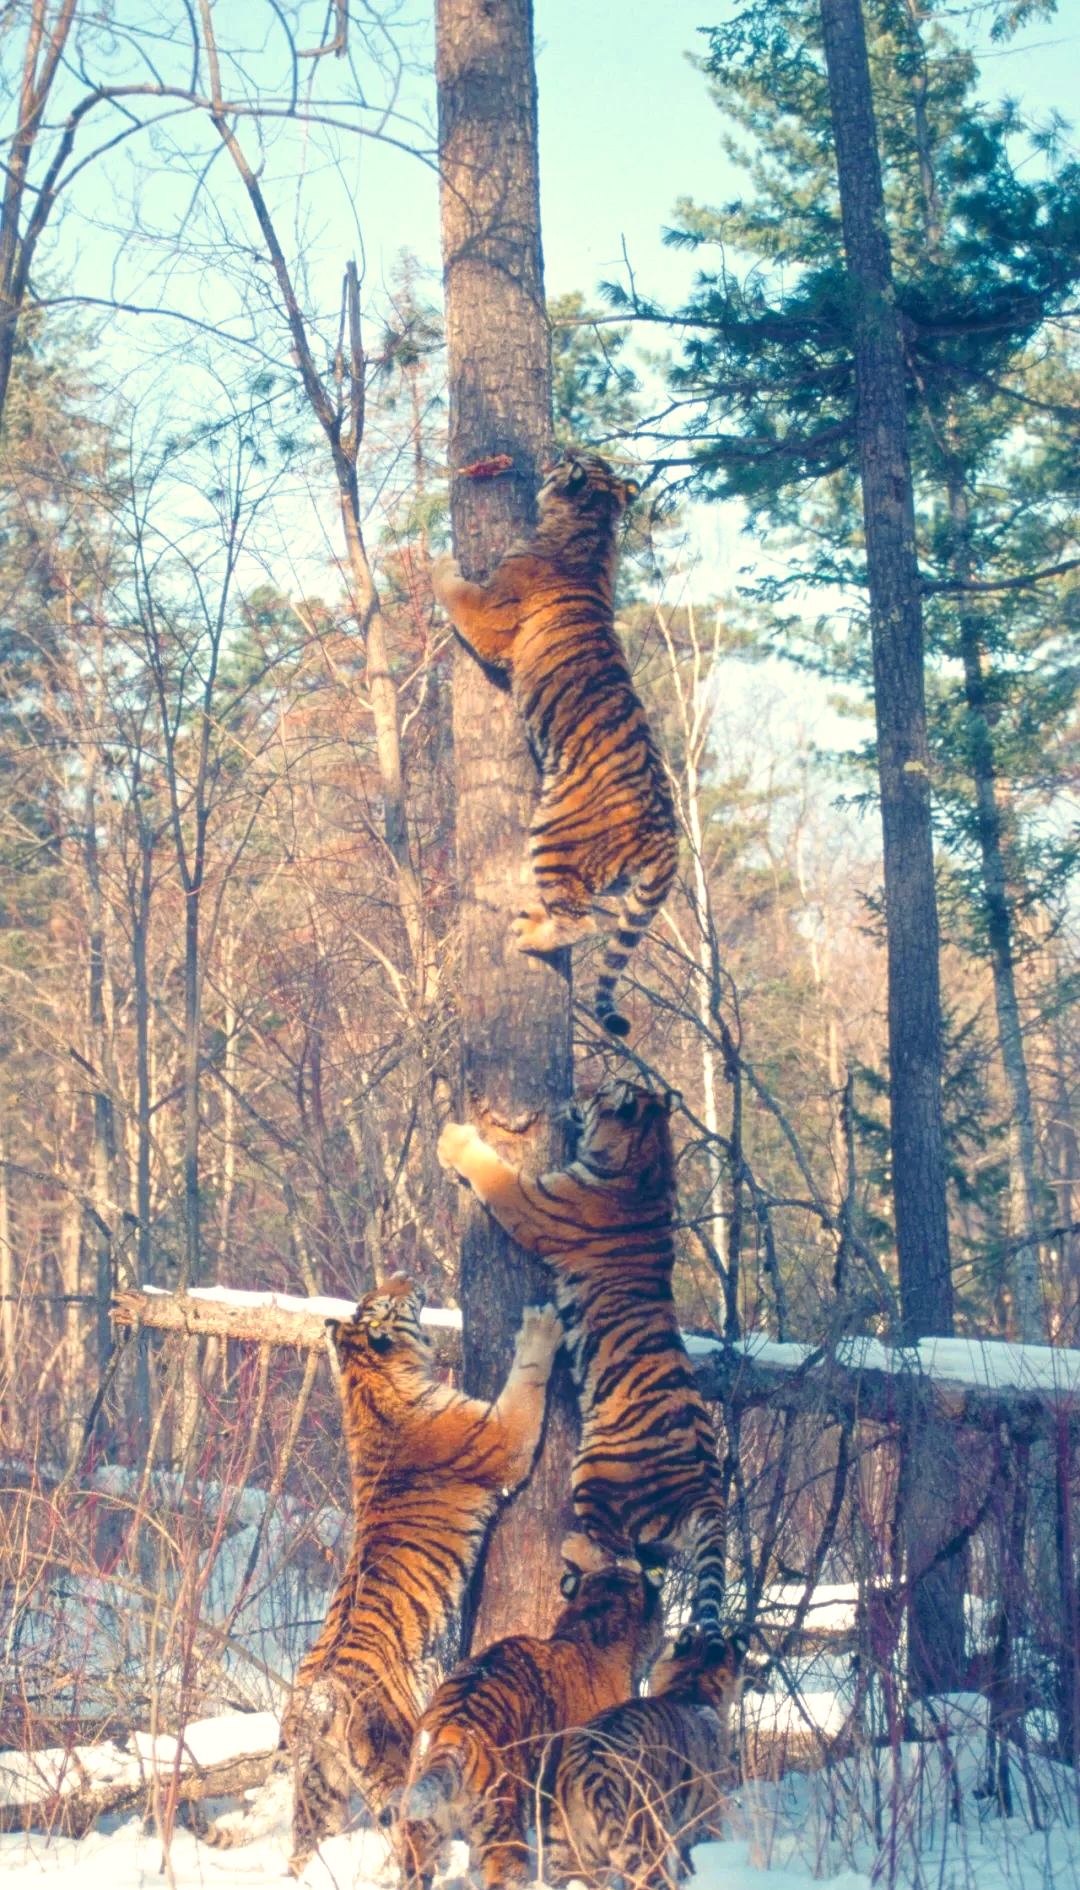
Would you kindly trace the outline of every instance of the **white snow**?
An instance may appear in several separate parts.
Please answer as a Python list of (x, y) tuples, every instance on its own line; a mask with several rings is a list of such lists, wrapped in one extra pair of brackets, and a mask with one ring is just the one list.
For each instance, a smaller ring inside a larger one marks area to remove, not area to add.
[[(858, 1591), (856, 1584), (818, 1584), (814, 1589), (804, 1620), (805, 1629), (837, 1633), (855, 1628)], [(772, 1628), (785, 1626), (802, 1600), (805, 1587), (795, 1584), (776, 1584), (767, 1588), (763, 1594), (760, 1611)]]
[[(983, 1737), (967, 1704), (948, 1701), (951, 1737), (947, 1753), (938, 1741), (863, 1754), (826, 1773), (788, 1775), (778, 1786), (760, 1782), (740, 1788), (728, 1802), (729, 1837), (694, 1849), (695, 1890), (805, 1890), (814, 1880), (840, 1890), (1076, 1890), (1080, 1883), (1077, 1781), (1066, 1769), (1033, 1759), (1029, 1789), (1013, 1758), (1013, 1816), (1002, 1818), (992, 1800), (975, 1795), (983, 1780)], [(80, 1840), (19, 1834), (0, 1837), (0, 1878), (20, 1890), (47, 1880), (51, 1890), (153, 1890), (163, 1882), (161, 1841), (135, 1816)], [(249, 1890), (254, 1883), (284, 1879), (289, 1840), (286, 1825), (248, 1847), (223, 1854), (200, 1844), (187, 1829), (176, 1829), (169, 1854), (174, 1890)], [(309, 1890), (386, 1890), (397, 1882), (382, 1835), (369, 1832), (329, 1840), (303, 1879)], [(457, 1845), (444, 1877), (447, 1883), (462, 1873), (466, 1853)]]
[[(0, 1805), (35, 1803), (54, 1794), (64, 1795), (96, 1785), (138, 1783), (155, 1763), (172, 1771), (176, 1757), (176, 1739), (168, 1734), (156, 1737), (135, 1731), (130, 1748), (106, 1741), (73, 1749), (50, 1748), (27, 1753), (0, 1751)], [(180, 1771), (207, 1766), (235, 1758), (272, 1753), (278, 1742), (278, 1718), (269, 1712), (246, 1714), (229, 1714), (188, 1723), (181, 1746)]]
[[(276, 1750), (279, 1733), (279, 1722), (276, 1714), (263, 1713), (233, 1714), (189, 1722), (185, 1729), (181, 1753), (182, 1769), (191, 1764), (207, 1767), (237, 1757), (259, 1755)], [(136, 1732), (132, 1739), (137, 1753), (148, 1762), (156, 1757), (159, 1764), (172, 1766), (176, 1755), (176, 1740), (167, 1735), (153, 1736)]]

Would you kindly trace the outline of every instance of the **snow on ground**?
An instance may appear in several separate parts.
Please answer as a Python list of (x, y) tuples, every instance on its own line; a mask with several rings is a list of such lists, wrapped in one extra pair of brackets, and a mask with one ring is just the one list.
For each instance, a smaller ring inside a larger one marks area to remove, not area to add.
[[(740, 1788), (728, 1802), (729, 1837), (695, 1849), (695, 1890), (805, 1890), (815, 1879), (839, 1890), (1080, 1890), (1080, 1807), (1076, 1774), (1045, 1761), (1030, 1760), (1026, 1777), (1014, 1754), (1012, 1769), (1013, 1816), (1001, 1817), (993, 1801), (977, 1794), (984, 1778), (984, 1734), (979, 1715), (960, 1700), (947, 1703), (941, 1716), (949, 1743), (931, 1742), (863, 1754), (826, 1773), (788, 1775), (780, 1785), (757, 1783)], [(152, 1890), (164, 1880), (161, 1840), (133, 1816), (78, 1840), (21, 1835), (0, 1836), (0, 1880), (20, 1890), (46, 1880), (50, 1890)], [(176, 1890), (248, 1890), (262, 1881), (284, 1879), (289, 1834), (284, 1822), (273, 1834), (243, 1849), (223, 1854), (200, 1844), (186, 1828), (176, 1831), (170, 1851), (171, 1878)], [(307, 1890), (388, 1890), (397, 1880), (382, 1836), (369, 1832), (330, 1840), (305, 1874)], [(465, 1849), (456, 1845), (444, 1877), (448, 1883), (465, 1869)], [(223, 1731), (213, 1749), (219, 1757), (230, 1736)]]
[[(93, 1786), (127, 1783), (138, 1785), (152, 1763), (172, 1769), (177, 1754), (175, 1737), (133, 1732), (129, 1746), (108, 1741), (77, 1747), (77, 1757), (67, 1748), (47, 1748), (25, 1753), (13, 1750), (0, 1751), (0, 1807), (37, 1801), (53, 1793), (64, 1795)], [(181, 1753), (181, 1770), (207, 1767), (240, 1757), (262, 1755), (276, 1750), (280, 1725), (274, 1713), (227, 1714), (186, 1724)]]

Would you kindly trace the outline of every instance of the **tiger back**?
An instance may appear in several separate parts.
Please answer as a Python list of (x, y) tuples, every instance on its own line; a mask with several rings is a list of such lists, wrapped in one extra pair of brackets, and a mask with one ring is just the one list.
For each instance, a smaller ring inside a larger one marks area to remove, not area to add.
[(542, 1867), (557, 1883), (579, 1878), (597, 1883), (616, 1873), (637, 1890), (669, 1884), (689, 1869), (689, 1850), (694, 1843), (723, 1834), (720, 1815), (724, 1795), (737, 1783), (737, 1770), (731, 1759), (730, 1714), (738, 1696), (746, 1644), (738, 1634), (725, 1641), (688, 1628), (663, 1651), (649, 1675), (649, 1697), (631, 1700), (604, 1711), (590, 1725), (566, 1733), (548, 1749), (539, 1786)]
[(611, 1080), (578, 1113), (578, 1154), (568, 1167), (528, 1181), (485, 1144), (472, 1125), (448, 1124), (439, 1141), (439, 1159), (463, 1177), (519, 1246), (548, 1260), (580, 1405), (581, 1436), (571, 1475), (577, 1525), (617, 1554), (658, 1555), (682, 1547), (691, 1558), (695, 1620), (719, 1634), (724, 1590), (725, 1504), (716, 1435), (679, 1331), (673, 1296), (675, 1178), (669, 1116), (671, 1097), (640, 1085)]
[(596, 1015), (609, 1031), (625, 1036), (628, 1021), (614, 1009), (614, 986), (636, 943), (667, 896), (677, 868), (677, 827), (671, 787), (613, 622), (618, 520), (638, 489), (597, 455), (574, 454), (554, 470), (538, 494), (539, 526), (528, 545), (505, 556), (486, 586), (466, 582), (453, 558), (439, 558), (432, 567), (433, 588), (464, 642), (483, 663), (507, 674), (541, 773), (541, 797), (531, 825), (530, 858), (540, 900), (514, 921), (515, 942), (526, 952), (548, 953), (596, 931), (596, 904), (607, 894), (622, 894), (604, 956), (596, 997)]
[[(505, 1390), (493, 1406), (440, 1384), (420, 1318), (424, 1296), (399, 1274), (362, 1299), (352, 1320), (327, 1324), (338, 1357), (344, 1428), (351, 1466), (355, 1534), (346, 1567), (318, 1640), (302, 1661), (282, 1724), (279, 1772), (291, 1772), (293, 1787), (293, 1873), (300, 1874), (321, 1838), (343, 1829), (354, 1789), (375, 1815), (406, 1778), (413, 1735), (423, 1707), (426, 1661), (450, 1625), (500, 1499), (527, 1477), (541, 1434), (546, 1386), (562, 1331), (553, 1308), (526, 1308)], [(248, 1841), (277, 1817), (282, 1794), (278, 1777), (246, 1823), (205, 1834), (220, 1849)]]
[(421, 1721), (416, 1744), (418, 1770), (404, 1797), (396, 1847), (406, 1883), (429, 1886), (445, 1839), (459, 1833), (468, 1839), (472, 1859), (488, 1888), (530, 1880), (527, 1834), (533, 1803), (533, 1785), (548, 1740), (563, 1727), (587, 1723), (602, 1708), (628, 1698), (657, 1643), (661, 1618), (659, 1588), (634, 1559), (617, 1560), (580, 1534), (564, 1541), (563, 1607), (549, 1639), (512, 1635), (457, 1668), (438, 1690)]

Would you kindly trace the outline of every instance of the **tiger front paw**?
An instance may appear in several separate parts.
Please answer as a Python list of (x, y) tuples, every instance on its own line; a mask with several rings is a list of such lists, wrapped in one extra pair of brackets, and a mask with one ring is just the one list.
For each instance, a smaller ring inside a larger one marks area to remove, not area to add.
[(481, 1139), (472, 1125), (466, 1124), (448, 1123), (441, 1132), (437, 1146), (437, 1157), (442, 1167), (463, 1177), (467, 1176), (468, 1157), (478, 1145), (482, 1146)]
[(432, 561), (430, 573), (433, 592), (437, 600), (445, 605), (456, 584), (460, 582), (462, 576), (459, 561), (450, 552), (439, 556)]
[(550, 1303), (543, 1306), (526, 1306), (523, 1311), (522, 1322), (515, 1343), (516, 1361), (519, 1366), (537, 1368), (542, 1374), (545, 1382), (549, 1375), (554, 1359), (564, 1336), (563, 1328), (555, 1307)]

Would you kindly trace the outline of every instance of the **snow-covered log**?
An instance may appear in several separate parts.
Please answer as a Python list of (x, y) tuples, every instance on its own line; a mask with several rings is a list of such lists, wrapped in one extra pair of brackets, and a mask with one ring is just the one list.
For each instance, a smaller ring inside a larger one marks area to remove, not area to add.
[(173, 1792), (177, 1803), (240, 1794), (265, 1780), (279, 1737), (276, 1716), (263, 1713), (227, 1716), (188, 1725), (178, 1753), (175, 1739), (134, 1733), (128, 1745), (107, 1742), (69, 1749), (0, 1753), (0, 1832), (41, 1831), (77, 1837), (89, 1832), (102, 1815), (149, 1809), (155, 1780), (164, 1800)]
[[(869, 1336), (845, 1338), (829, 1349), (794, 1343), (777, 1343), (755, 1334), (735, 1345), (688, 1334), (686, 1341), (702, 1393), (743, 1410), (766, 1404), (832, 1420), (862, 1418), (892, 1426), (907, 1419), (913, 1394), (930, 1391), (935, 1409), (950, 1420), (988, 1429), (1000, 1425), (1035, 1433), (1080, 1420), (1080, 1350), (967, 1339), (927, 1339), (909, 1348), (893, 1347)], [(113, 1301), (113, 1316), (117, 1324), (307, 1348), (325, 1344), (325, 1320), (352, 1316), (351, 1301), (248, 1292), (215, 1286), (172, 1297), (158, 1289), (122, 1292)], [(455, 1308), (423, 1311), (441, 1363), (460, 1363), (460, 1314)]]
[[(330, 1297), (309, 1298), (273, 1293), (261, 1293), (221, 1287), (198, 1289), (175, 1296), (160, 1289), (146, 1287), (119, 1292), (112, 1301), (112, 1318), (117, 1325), (183, 1333), (188, 1336), (208, 1336), (309, 1349), (322, 1348), (326, 1342), (326, 1321), (351, 1319), (356, 1302)], [(460, 1360), (460, 1314), (454, 1310), (425, 1309), (422, 1315), (441, 1363), (453, 1364)]]
[(909, 1419), (914, 1398), (930, 1394), (934, 1412), (950, 1421), (987, 1429), (1000, 1425), (1032, 1434), (1055, 1429), (1061, 1421), (1080, 1422), (1080, 1351), (996, 1341), (929, 1338), (907, 1348), (889, 1346), (876, 1338), (858, 1336), (841, 1339), (831, 1349), (775, 1342), (753, 1335), (733, 1347), (716, 1340), (688, 1337), (687, 1343), (704, 1396), (730, 1401), (740, 1409), (766, 1404), (835, 1420), (860, 1418), (894, 1427)]

